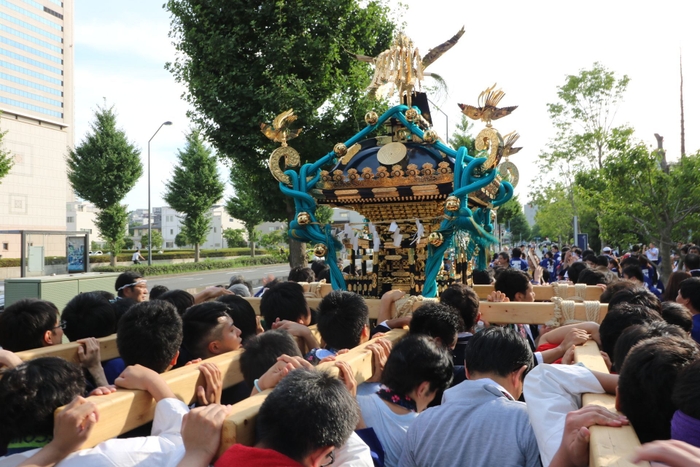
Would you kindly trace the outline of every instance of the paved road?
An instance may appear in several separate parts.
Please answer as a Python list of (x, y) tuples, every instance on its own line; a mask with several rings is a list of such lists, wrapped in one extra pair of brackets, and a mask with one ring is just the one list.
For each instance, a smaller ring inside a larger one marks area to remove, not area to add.
[(269, 273), (276, 277), (286, 277), (289, 271), (289, 266), (285, 264), (256, 266), (206, 272), (194, 273), (190, 273), (172, 276), (154, 276), (148, 279), (148, 286), (149, 290), (156, 285), (164, 285), (171, 289), (181, 289), (200, 288), (213, 285), (228, 285), (230, 277), (235, 274), (242, 274), (246, 280), (250, 281), (255, 289), (262, 284), (261, 279)]

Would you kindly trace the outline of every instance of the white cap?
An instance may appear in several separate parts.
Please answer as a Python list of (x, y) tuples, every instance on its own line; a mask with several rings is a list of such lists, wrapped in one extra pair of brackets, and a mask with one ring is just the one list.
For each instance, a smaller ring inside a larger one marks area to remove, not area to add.
[(611, 252), (611, 248), (609, 247), (604, 247), (602, 251), (605, 252)]

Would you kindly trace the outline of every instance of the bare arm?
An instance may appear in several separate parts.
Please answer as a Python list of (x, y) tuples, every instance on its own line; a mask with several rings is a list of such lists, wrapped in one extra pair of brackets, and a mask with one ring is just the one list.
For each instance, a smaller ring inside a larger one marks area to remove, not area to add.
[(557, 345), (561, 344), (565, 339), (570, 331), (576, 329), (581, 329), (591, 335), (591, 338), (599, 342), (599, 325), (594, 322), (582, 322), (558, 327), (540, 336), (539, 344), (545, 344), (545, 343)]

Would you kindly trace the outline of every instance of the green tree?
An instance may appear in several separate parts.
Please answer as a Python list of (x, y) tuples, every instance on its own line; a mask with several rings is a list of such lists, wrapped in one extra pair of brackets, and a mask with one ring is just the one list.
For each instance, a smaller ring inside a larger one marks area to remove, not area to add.
[[(202, 129), (222, 157), (228, 158), (240, 177), (232, 180), (236, 194), (244, 190), (251, 191), (264, 220), (291, 220), (295, 212), (293, 203), (281, 194), (277, 182), (266, 169), (266, 161), (277, 144), (266, 139), (259, 131), (260, 122), (271, 122), (275, 115), (292, 107), (299, 119), (296, 124), (305, 130), (291, 145), (303, 156), (302, 163), (322, 157), (338, 142), (345, 140), (365, 126), (363, 116), (371, 108), (381, 113), (387, 106), (370, 100), (364, 92), (371, 79), (371, 66), (356, 60), (348, 51), (369, 56), (376, 56), (388, 47), (394, 29), (388, 4), (381, 0), (310, 0), (302, 2), (248, 2), (240, 0), (169, 0), (165, 6), (172, 15), (170, 35), (178, 52), (177, 60), (165, 66), (186, 89), (184, 96), (192, 109), (189, 115)], [(290, 256), (293, 266), (304, 262), (304, 245), (294, 241)]]
[(7, 175), (14, 164), (14, 160), (12, 154), (8, 151), (5, 150), (2, 146), (2, 140), (7, 133), (7, 131), (3, 132), (0, 132), (0, 180)]
[(134, 243), (133, 239), (129, 237), (125, 237), (124, 240), (124, 248), (128, 250), (133, 249), (134, 247)]
[(277, 230), (261, 235), (259, 242), (260, 246), (266, 249), (270, 250), (279, 248), (280, 245), (286, 245), (288, 239), (286, 233), (282, 230)]
[(333, 214), (333, 208), (326, 205), (318, 205), (315, 212), (315, 216), (318, 222), (322, 224), (327, 224), (332, 222)]
[(174, 241), (175, 245), (179, 248), (183, 248), (189, 245), (189, 243), (187, 237), (184, 232), (179, 232), (175, 237)]
[(455, 150), (463, 146), (467, 148), (469, 155), (473, 156), (476, 154), (475, 143), (475, 138), (472, 134), (474, 124), (470, 121), (466, 115), (462, 115), (460, 123), (456, 124), (456, 129), (451, 138), (449, 143)]
[(117, 128), (116, 116), (112, 107), (108, 108), (99, 107), (95, 113), (95, 119), (90, 125), (90, 130), (83, 141), (74, 149), (70, 151), (67, 159), (68, 171), (68, 179), (75, 193), (81, 198), (91, 202), (100, 209), (96, 219), (96, 225), (107, 244), (107, 249), (112, 255), (110, 264), (115, 265), (117, 255), (124, 246), (124, 235), (127, 223), (127, 209), (119, 203), (133, 187), (143, 171), (140, 159), (140, 152), (127, 138), (124, 132)]
[(193, 128), (187, 136), (185, 150), (178, 150), (179, 165), (175, 167), (172, 179), (166, 185), (166, 192), (163, 198), (171, 207), (182, 214), (183, 231), (187, 237), (189, 243), (195, 245), (195, 263), (200, 260), (200, 244), (205, 242), (210, 228), (210, 220), (209, 211), (214, 204), (222, 198), (225, 186), (219, 178), (216, 161), (216, 157), (212, 155), (211, 150), (205, 146), (199, 130)]
[[(158, 250), (162, 248), (163, 244), (163, 237), (160, 231), (152, 229), (151, 234), (152, 243), (153, 247), (153, 250)], [(141, 247), (150, 250), (148, 238), (148, 234), (144, 234), (140, 239)]]
[(236, 229), (228, 228), (223, 231), (223, 238), (226, 240), (228, 248), (239, 247), (244, 247), (247, 243), (244, 236), (246, 230), (242, 229)]
[[(228, 200), (225, 207), (227, 213), (242, 222), (246, 231), (251, 251), (251, 257), (255, 257), (255, 245), (257, 240), (259, 240), (259, 235), (256, 235), (256, 226), (265, 220), (263, 209), (260, 202), (255, 196), (253, 189), (250, 185), (242, 184), (236, 189), (236, 195)], [(237, 171), (235, 167), (231, 169), (231, 179), (235, 180)]]

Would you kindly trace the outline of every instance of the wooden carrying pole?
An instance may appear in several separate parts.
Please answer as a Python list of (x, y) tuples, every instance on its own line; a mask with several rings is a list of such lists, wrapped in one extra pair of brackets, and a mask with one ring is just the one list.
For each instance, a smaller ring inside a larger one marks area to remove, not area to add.
[[(71, 343), (42, 347), (19, 352), (16, 355), (24, 361), (42, 357), (59, 357), (75, 363), (79, 363), (78, 354), (78, 348), (82, 345), (72, 341)], [(116, 333), (109, 336), (97, 339), (100, 344), (100, 355), (101, 361), (106, 361), (119, 357), (116, 341)]]

